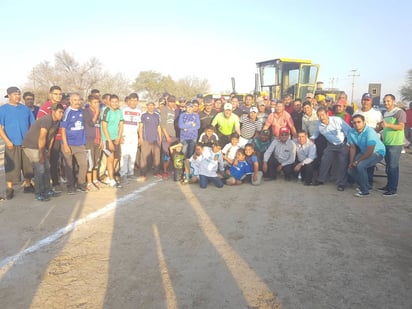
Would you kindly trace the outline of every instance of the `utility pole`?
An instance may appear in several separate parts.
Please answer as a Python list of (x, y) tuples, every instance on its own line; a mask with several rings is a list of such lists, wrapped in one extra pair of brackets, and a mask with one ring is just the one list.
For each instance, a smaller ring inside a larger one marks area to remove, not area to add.
[(351, 74), (347, 76), (352, 77), (352, 87), (351, 100), (350, 104), (353, 104), (353, 99), (354, 89), (355, 81), (355, 77), (359, 77), (361, 75), (357, 74), (358, 70), (357, 69), (353, 69), (352, 71), (351, 69)]

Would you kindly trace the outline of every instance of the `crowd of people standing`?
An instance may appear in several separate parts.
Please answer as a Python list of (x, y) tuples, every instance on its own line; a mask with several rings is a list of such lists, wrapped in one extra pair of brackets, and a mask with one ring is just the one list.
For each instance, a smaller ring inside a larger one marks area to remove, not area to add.
[(39, 107), (34, 104), (35, 94), (25, 91), (22, 104), (20, 88), (14, 87), (7, 88), (8, 103), (0, 107), (0, 137), (5, 143), (6, 199), (12, 199), (14, 195), (13, 185), (21, 182), (21, 174), (24, 178), (23, 193), (34, 193), (36, 201), (45, 201), (62, 194), (61, 187), (65, 181), (67, 194), (100, 190), (102, 186), (121, 188), (123, 182), (129, 179), (144, 182), (149, 174), (167, 181), (173, 174), (173, 180), (185, 183), (197, 183), (205, 189), (210, 181), (219, 189), (225, 185), (239, 185), (246, 182), (258, 185), (264, 180), (273, 180), (283, 175), (285, 180), (301, 179), (304, 185), (321, 185), (332, 179), (336, 179), (337, 191), (344, 191), (348, 184), (355, 183), (359, 185), (356, 197), (368, 196), (372, 188), (375, 166), (384, 159), (386, 164), (387, 184), (380, 189), (384, 196), (396, 196), (398, 187), (400, 156), (404, 145), (405, 133), (410, 134), (411, 113), (396, 106), (395, 96), (388, 94), (384, 96), (383, 103), (386, 110), (383, 114), (372, 106), (372, 97), (368, 92), (362, 96), (360, 109), (354, 109), (343, 92), (335, 101), (330, 96), (318, 102), (311, 92), (303, 101), (288, 95), (280, 100), (271, 100), (267, 97), (246, 96), (243, 103), (234, 93), (230, 99), (197, 96), (191, 101), (165, 93), (158, 102), (149, 102), (142, 109), (137, 93), (132, 93), (125, 98), (125, 105), (121, 107), (119, 97), (114, 94), (101, 95), (97, 89), (92, 90), (85, 103), (77, 92), (65, 98), (60, 86), (51, 86), (49, 93), (49, 100)]

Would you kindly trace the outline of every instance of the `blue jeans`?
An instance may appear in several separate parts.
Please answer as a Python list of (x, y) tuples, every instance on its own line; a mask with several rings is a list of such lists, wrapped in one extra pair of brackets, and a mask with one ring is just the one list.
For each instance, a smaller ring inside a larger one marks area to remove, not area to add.
[(386, 153), (385, 158), (386, 168), (387, 180), (387, 184), (386, 186), (388, 191), (397, 192), (398, 183), (399, 177), (399, 162), (401, 153), (403, 146), (386, 146)]
[(182, 150), (186, 157), (186, 158), (190, 158), (193, 155), (195, 147), (196, 141), (197, 140), (182, 140), (181, 142), (183, 146), (183, 150)]
[(211, 177), (203, 175), (199, 175), (199, 182), (200, 188), (206, 188), (209, 182), (213, 182), (216, 187), (218, 188), (222, 188), (224, 185), (223, 181), (218, 177)]
[[(370, 168), (375, 166), (377, 163), (381, 161), (383, 157), (379, 154), (377, 153), (373, 153), (370, 157), (364, 160), (360, 161), (356, 167), (352, 168), (348, 168), (348, 174), (358, 183), (360, 187), (360, 191), (364, 193), (368, 193), (370, 188), (369, 175)], [(355, 160), (361, 156), (361, 154), (358, 154), (355, 159)]]

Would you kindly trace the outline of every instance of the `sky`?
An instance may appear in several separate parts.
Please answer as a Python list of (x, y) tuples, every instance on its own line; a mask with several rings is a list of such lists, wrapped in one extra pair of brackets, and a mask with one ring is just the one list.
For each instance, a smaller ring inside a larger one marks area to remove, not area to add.
[(357, 70), (354, 82), (354, 100), (359, 101), (361, 94), (367, 91), (369, 83), (382, 83), (382, 94), (392, 93), (399, 97), (399, 89), (406, 81), (407, 71), (412, 69), (411, 11), (412, 1), (361, 0), (333, 1), (318, 0), (310, 1), (245, 0), (173, 1), (125, 1), (98, 1), (0, 0), (0, 32), (2, 40), (0, 51), (0, 93), (4, 93), (9, 86), (17, 86), (23, 88), (33, 67), (44, 61), (54, 62), (54, 55), (64, 49), (80, 62), (84, 62), (93, 57), (97, 58), (103, 65), (104, 69), (112, 73), (121, 73), (132, 81), (137, 77), (140, 71), (153, 70), (176, 79), (188, 76), (195, 76), (209, 81), (213, 93), (231, 90), (231, 77), (236, 77), (236, 92), (251, 92), (254, 87), (254, 75), (256, 71), (256, 62), (280, 57), (307, 59), (320, 65), (319, 80), (324, 82), (325, 87), (336, 87), (347, 92), (350, 99), (352, 92), (352, 70)]

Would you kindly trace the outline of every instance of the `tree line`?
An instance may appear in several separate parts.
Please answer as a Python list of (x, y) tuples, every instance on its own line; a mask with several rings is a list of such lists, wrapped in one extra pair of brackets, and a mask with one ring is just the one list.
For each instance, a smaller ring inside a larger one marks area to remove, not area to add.
[(157, 101), (164, 92), (168, 92), (180, 97), (184, 97), (190, 99), (199, 93), (203, 93), (208, 92), (210, 87), (208, 80), (192, 76), (187, 76), (178, 80), (174, 80), (170, 75), (164, 75), (155, 71), (143, 71), (139, 72), (136, 78), (132, 81), (127, 78), (121, 73), (112, 74), (105, 70), (102, 64), (97, 58), (93, 57), (83, 63), (78, 62), (73, 55), (64, 50), (55, 54), (53, 64), (49, 61), (44, 61), (34, 66), (29, 75), (23, 91), (31, 91), (35, 93), (37, 102), (45, 102), (48, 98), (49, 88), (54, 85), (58, 85), (66, 92), (77, 92), (85, 99), (92, 89), (99, 89), (101, 93), (113, 93), (118, 95), (122, 98), (132, 92), (137, 92), (143, 99), (151, 101)]

